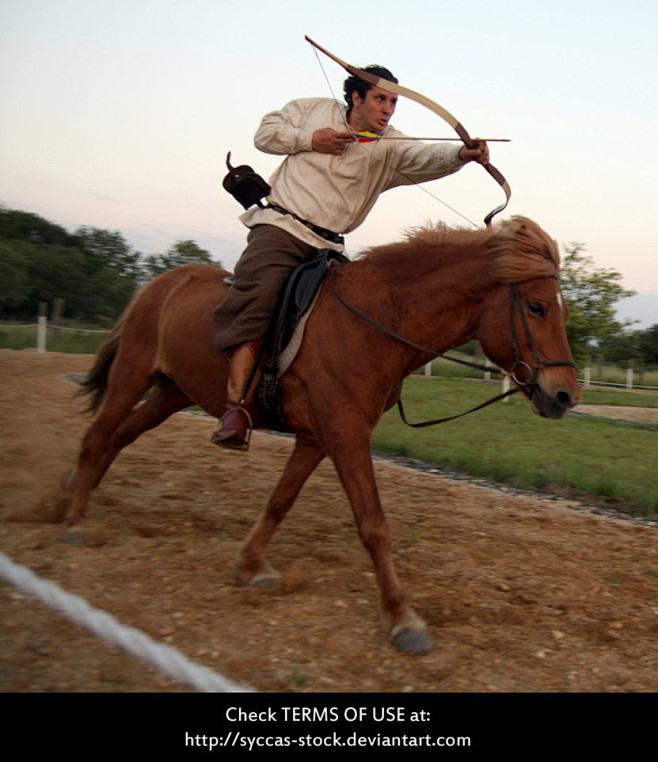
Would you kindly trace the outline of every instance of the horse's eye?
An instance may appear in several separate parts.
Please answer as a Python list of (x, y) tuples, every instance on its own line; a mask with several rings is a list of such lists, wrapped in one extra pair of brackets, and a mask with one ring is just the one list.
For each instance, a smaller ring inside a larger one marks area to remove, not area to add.
[(529, 302), (527, 306), (531, 314), (540, 317), (544, 316), (544, 309), (541, 303), (537, 302)]

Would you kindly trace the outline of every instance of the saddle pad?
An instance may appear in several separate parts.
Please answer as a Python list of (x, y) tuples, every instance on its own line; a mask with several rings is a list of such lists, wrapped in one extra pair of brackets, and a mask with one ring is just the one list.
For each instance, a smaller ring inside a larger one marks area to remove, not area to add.
[(317, 292), (310, 306), (299, 321), (289, 342), (279, 355), (279, 359), (278, 378), (281, 378), (288, 369), (296, 356), (301, 345), (303, 339), (306, 323), (315, 305), (319, 292)]

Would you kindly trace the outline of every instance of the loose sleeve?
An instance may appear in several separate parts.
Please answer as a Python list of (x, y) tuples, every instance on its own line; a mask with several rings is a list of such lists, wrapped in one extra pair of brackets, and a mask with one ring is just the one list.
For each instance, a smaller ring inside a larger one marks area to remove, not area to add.
[(278, 155), (291, 155), (312, 150), (312, 142), (313, 134), (316, 128), (308, 124), (309, 107), (312, 103), (311, 99), (293, 101), (280, 110), (271, 112), (264, 116), (254, 139), (255, 146), (260, 150), (266, 153)]
[[(459, 170), (467, 163), (460, 159), (459, 154), (462, 146), (458, 143), (442, 143), (428, 144), (421, 141), (390, 141), (388, 161), (396, 168), (397, 172), (390, 187), (407, 184), (419, 183), (453, 174)], [(401, 138), (403, 133), (397, 133)]]

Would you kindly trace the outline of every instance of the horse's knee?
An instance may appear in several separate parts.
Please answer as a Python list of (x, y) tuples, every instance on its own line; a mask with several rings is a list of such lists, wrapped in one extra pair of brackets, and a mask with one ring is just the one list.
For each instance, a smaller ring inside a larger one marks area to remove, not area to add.
[(392, 543), (390, 531), (385, 521), (380, 522), (359, 524), (359, 535), (363, 545), (369, 552), (372, 556), (390, 555), (392, 548)]

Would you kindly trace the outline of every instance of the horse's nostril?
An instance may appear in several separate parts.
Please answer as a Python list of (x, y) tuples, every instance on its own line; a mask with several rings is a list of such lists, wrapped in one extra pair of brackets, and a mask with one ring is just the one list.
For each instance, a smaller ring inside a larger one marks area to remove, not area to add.
[(562, 390), (557, 393), (556, 398), (559, 404), (563, 408), (567, 408), (572, 406), (572, 400), (571, 395), (566, 391)]

